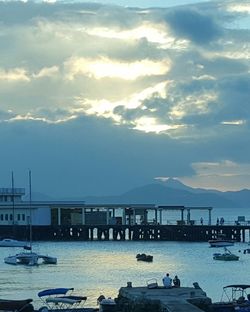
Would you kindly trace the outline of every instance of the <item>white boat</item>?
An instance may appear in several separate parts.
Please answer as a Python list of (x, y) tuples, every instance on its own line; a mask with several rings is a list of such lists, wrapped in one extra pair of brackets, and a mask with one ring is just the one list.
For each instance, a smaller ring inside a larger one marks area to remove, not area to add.
[(208, 242), (210, 245), (210, 247), (223, 247), (232, 246), (234, 245), (234, 241), (233, 240), (221, 239), (215, 239), (213, 240), (209, 240)]
[(15, 255), (4, 258), (4, 262), (8, 264), (15, 265), (20, 265), (18, 264), (24, 265), (33, 266), (41, 264), (57, 264), (57, 258), (44, 255), (40, 255), (34, 252), (22, 252)]
[(29, 226), (29, 230), (30, 234), (29, 241), (29, 245), (23, 246), (27, 251), (21, 252), (15, 255), (11, 255), (5, 258), (4, 257), (4, 262), (7, 264), (15, 265), (20, 264), (24, 265), (33, 266), (40, 264), (40, 261), (45, 264), (57, 264), (57, 258), (46, 255), (41, 255), (36, 253), (32, 251), (32, 223), (31, 202), (31, 173), (29, 170), (29, 175), (30, 195), (30, 207)]
[(8, 264), (16, 265), (18, 264), (31, 265), (29, 266), (37, 265), (38, 263), (38, 256), (36, 253), (30, 252), (22, 252), (15, 255), (4, 258), (4, 262)]
[(220, 232), (217, 236), (217, 238), (210, 240), (208, 242), (210, 245), (210, 247), (222, 247), (233, 246), (235, 242), (235, 241), (231, 239), (227, 239), (225, 236), (225, 234), (220, 234)]
[(234, 311), (243, 312), (250, 312), (250, 297), (248, 293), (250, 286), (250, 285), (244, 284), (233, 284), (235, 285), (230, 285), (223, 287), (223, 293), (221, 297), (221, 301), (219, 302), (211, 303), (213, 304), (209, 307), (212, 308), (208, 311), (215, 312), (230, 312)]
[(230, 253), (232, 252), (225, 247), (224, 249), (224, 253), (215, 253), (213, 254), (213, 258), (214, 260), (229, 261), (237, 261), (239, 260), (239, 256), (235, 255), (236, 254)]
[[(41, 300), (45, 306), (44, 307), (47, 311), (68, 312), (78, 311), (82, 312), (86, 310), (83, 307), (88, 297), (84, 296), (74, 295), (74, 288), (55, 288), (53, 289), (47, 289), (39, 292), (38, 295)], [(86, 311), (88, 310), (87, 308)]]
[(21, 241), (9, 238), (5, 238), (5, 239), (0, 240), (0, 247), (23, 247), (27, 246), (27, 242), (23, 241)]

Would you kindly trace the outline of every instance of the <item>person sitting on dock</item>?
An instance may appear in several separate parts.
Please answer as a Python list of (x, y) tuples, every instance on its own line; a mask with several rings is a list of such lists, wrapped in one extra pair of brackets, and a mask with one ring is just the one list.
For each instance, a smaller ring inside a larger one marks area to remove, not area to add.
[(162, 279), (164, 287), (167, 288), (171, 288), (172, 286), (172, 278), (170, 278), (169, 273), (166, 273), (166, 276)]
[(174, 287), (178, 287), (176, 288), (180, 287), (180, 280), (177, 275), (176, 275), (174, 279), (173, 280)]

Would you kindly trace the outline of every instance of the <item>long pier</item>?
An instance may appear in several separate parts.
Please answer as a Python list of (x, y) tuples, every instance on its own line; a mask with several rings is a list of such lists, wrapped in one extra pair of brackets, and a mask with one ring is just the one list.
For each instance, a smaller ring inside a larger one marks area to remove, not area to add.
[[(119, 241), (177, 241), (204, 242), (217, 237), (218, 235), (223, 234), (225, 238), (234, 240), (238, 242), (244, 242), (249, 241), (250, 233), (250, 225), (81, 225), (65, 226), (32, 226), (32, 237), (34, 241)], [(14, 233), (15, 238), (26, 240), (29, 235), (29, 226), (16, 226)], [(0, 237), (13, 236), (13, 226), (0, 226)]]

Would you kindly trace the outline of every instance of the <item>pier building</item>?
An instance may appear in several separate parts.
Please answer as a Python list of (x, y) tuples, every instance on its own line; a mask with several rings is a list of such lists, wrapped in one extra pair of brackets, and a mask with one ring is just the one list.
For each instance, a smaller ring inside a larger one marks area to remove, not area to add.
[(47, 225), (57, 226), (74, 225), (146, 225), (151, 224), (162, 225), (168, 221), (163, 219), (163, 213), (167, 214), (170, 211), (179, 211), (179, 219), (176, 221), (178, 225), (190, 224), (194, 224), (194, 220), (192, 220), (191, 215), (192, 211), (202, 210), (208, 212), (208, 225), (211, 225), (211, 217), (212, 207), (195, 207), (175, 206), (148, 204), (135, 204), (131, 203), (127, 204), (89, 204), (84, 201), (39, 201), (23, 200), (25, 193), (25, 188), (0, 188), (0, 225), (28, 225), (31, 219), (33, 225), (39, 226)]
[[(212, 225), (212, 207), (193, 207), (150, 204), (145, 203), (139, 204), (127, 203), (129, 204), (89, 204), (84, 201), (44, 201), (24, 200), (25, 192), (25, 188), (0, 188), (0, 236), (5, 236), (10, 235), (24, 239), (28, 237), (27, 233), (30, 224), (32, 224), (33, 234), (33, 240), (169, 240), (192, 241), (207, 241), (210, 239), (216, 238), (218, 234), (225, 234), (228, 239), (234, 239), (237, 241), (245, 241), (246, 235), (250, 229), (250, 223), (243, 224), (239, 223), (231, 225), (222, 224), (224, 226)], [(207, 214), (206, 223), (199, 223), (192, 218), (192, 214), (198, 211)], [(169, 221), (168, 214), (173, 211), (178, 215), (177, 219)]]

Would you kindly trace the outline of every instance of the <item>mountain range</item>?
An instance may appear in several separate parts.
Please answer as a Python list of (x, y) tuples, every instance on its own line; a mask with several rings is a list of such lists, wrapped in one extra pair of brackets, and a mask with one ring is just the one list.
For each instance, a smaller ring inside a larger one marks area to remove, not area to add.
[[(76, 198), (62, 198), (62, 200), (82, 200), (87, 203), (96, 204), (106, 203), (115, 204), (121, 203), (138, 204), (175, 205), (192, 206), (209, 206), (215, 208), (250, 208), (250, 190), (246, 189), (238, 191), (229, 191), (223, 192), (216, 190), (210, 190), (199, 188), (193, 188), (186, 185), (176, 179), (172, 179), (172, 178), (163, 183), (158, 183), (150, 184), (135, 188), (117, 196), (84, 196)], [(37, 193), (33, 195), (33, 200), (54, 200), (46, 196), (42, 199), (42, 194)]]

